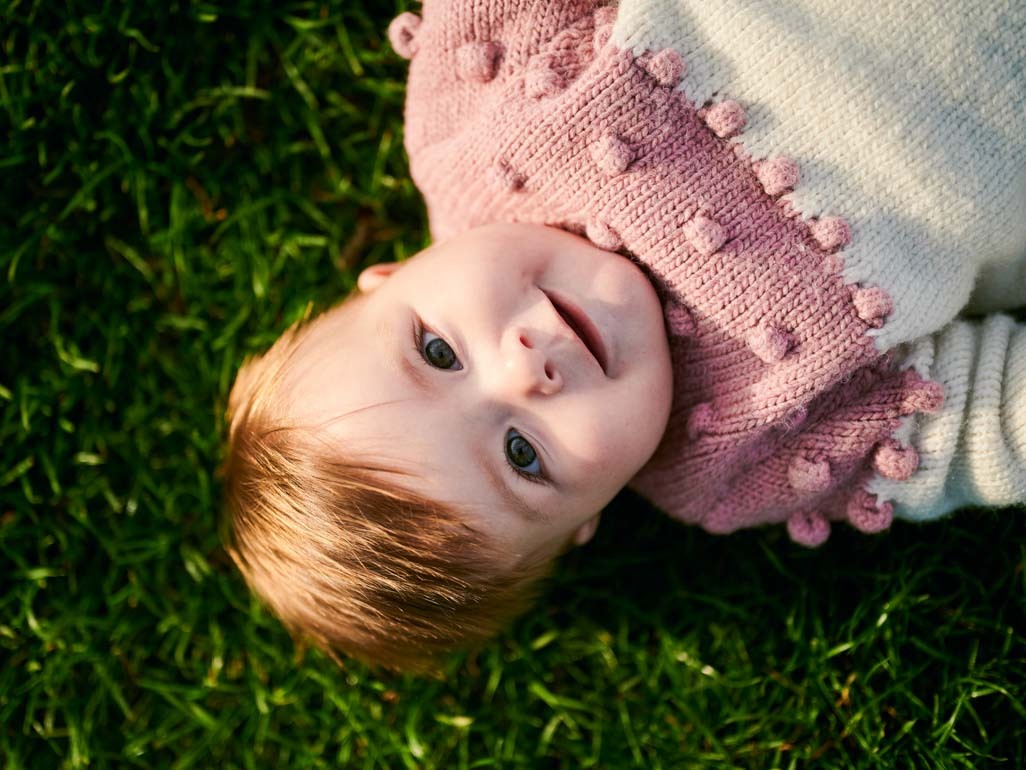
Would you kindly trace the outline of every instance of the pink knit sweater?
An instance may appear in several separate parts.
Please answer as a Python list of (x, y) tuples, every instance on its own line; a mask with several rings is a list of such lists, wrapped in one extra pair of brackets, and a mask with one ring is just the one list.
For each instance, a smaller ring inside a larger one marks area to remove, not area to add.
[(889, 528), (894, 511), (863, 488), (871, 475), (905, 479), (918, 467), (917, 451), (890, 438), (904, 415), (940, 409), (944, 388), (899, 365), (894, 352), (880, 354), (866, 332), (886, 325), (893, 301), (883, 287), (846, 283), (840, 273), (852, 230), (841, 216), (802, 219), (781, 196), (798, 183), (798, 168), (788, 157), (750, 158), (732, 137), (746, 126), (745, 110), (731, 98), (696, 106), (675, 89), (687, 63), (671, 48), (637, 56), (608, 42), (616, 11), (585, 0), (550, 2), (463, 0), (425, 6), (423, 17), (403, 13), (389, 27), (392, 45), (411, 62), (406, 111), (406, 141), (413, 178), (425, 197), (436, 239), (492, 221), (542, 222), (583, 234), (600, 247), (632, 254), (645, 264), (664, 301), (676, 379), (669, 428), (656, 454), (629, 485), (668, 514), (716, 533), (772, 522), (785, 522), (792, 539), (810, 546), (825, 541), (832, 521), (845, 521), (867, 533)]

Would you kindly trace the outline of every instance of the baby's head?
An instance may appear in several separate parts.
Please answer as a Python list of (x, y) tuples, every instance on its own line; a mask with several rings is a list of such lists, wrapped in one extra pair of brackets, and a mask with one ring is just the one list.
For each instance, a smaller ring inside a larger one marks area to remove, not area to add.
[(225, 467), (228, 548), (252, 588), (294, 632), (324, 648), (400, 670), (435, 671), (444, 653), (483, 642), (530, 606), (557, 556), (593, 537), (602, 510), (652, 456), (668, 423), (673, 376), (660, 300), (649, 278), (630, 260), (562, 230), (527, 224), (496, 224), (476, 229), (436, 244), (404, 262), (372, 265), (359, 274), (357, 291), (323, 314), (289, 329), (264, 356), (244, 363), (229, 398), (229, 442)]

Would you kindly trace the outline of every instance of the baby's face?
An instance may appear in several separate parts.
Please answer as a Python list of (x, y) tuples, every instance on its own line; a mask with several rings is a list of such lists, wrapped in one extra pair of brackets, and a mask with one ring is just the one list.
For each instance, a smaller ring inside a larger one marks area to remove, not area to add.
[[(530, 552), (555, 556), (568, 542), (584, 543), (594, 531), (600, 511), (652, 456), (667, 425), (672, 393), (672, 371), (660, 300), (648, 279), (631, 261), (563, 231), (533, 225), (509, 224), (485, 226), (440, 243), (403, 262), (374, 265), (361, 272), (356, 300), (328, 313), (303, 342), (290, 377), (291, 415), (320, 422), (345, 447), (398, 463), (416, 476), (392, 480), (469, 512), (472, 525), (509, 544), (511, 563)], [(573, 305), (589, 319), (601, 342), (585, 344), (560, 312)]]

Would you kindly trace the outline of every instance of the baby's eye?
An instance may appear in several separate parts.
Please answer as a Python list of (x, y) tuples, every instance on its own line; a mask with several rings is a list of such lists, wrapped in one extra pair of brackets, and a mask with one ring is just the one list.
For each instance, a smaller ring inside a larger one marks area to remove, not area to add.
[[(532, 481), (540, 481), (544, 475), (536, 452), (529, 442), (515, 430), (511, 428), (507, 433), (506, 447), (508, 456), (514, 472)], [(529, 469), (536, 466), (534, 470)]]
[[(458, 371), (462, 369), (461, 364), (453, 368), (454, 363), (458, 364), (455, 353), (445, 340), (417, 325), (417, 353), (430, 365), (438, 369)], [(433, 338), (425, 341), (425, 337), (429, 335)]]

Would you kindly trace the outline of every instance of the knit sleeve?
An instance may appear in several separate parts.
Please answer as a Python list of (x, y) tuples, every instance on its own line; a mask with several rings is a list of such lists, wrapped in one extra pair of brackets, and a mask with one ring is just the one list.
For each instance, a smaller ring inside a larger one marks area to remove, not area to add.
[(1006, 506), (1026, 502), (1026, 325), (1005, 314), (994, 314), (979, 320), (957, 319), (938, 332), (908, 344), (904, 350), (905, 360), (921, 374), (942, 383), (946, 394), (943, 408), (936, 413), (911, 415), (894, 438), (912, 447), (919, 457), (918, 469), (904, 481), (877, 476), (867, 487), (882, 500), (892, 501), (895, 519), (931, 520), (964, 506)]

